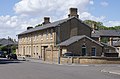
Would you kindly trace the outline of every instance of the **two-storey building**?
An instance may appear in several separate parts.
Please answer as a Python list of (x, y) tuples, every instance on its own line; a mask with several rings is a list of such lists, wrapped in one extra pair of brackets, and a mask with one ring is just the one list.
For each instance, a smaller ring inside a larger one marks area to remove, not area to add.
[[(81, 56), (100, 56), (104, 53), (104, 45), (99, 42), (96, 41), (91, 38), (91, 35), (92, 29), (81, 20), (80, 21), (79, 16), (77, 13), (77, 8), (70, 8), (70, 13), (68, 16), (68, 18), (57, 21), (51, 23), (49, 17), (45, 17), (44, 20), (44, 21), (41, 26), (33, 28), (29, 28), (25, 31), (19, 34), (18, 35), (18, 55), (35, 57), (36, 58), (40, 58), (45, 60), (51, 58), (52, 62), (53, 61), (55, 57), (57, 59), (59, 55), (59, 52), (61, 57), (63, 53), (70, 52), (77, 54)], [(114, 47), (112, 50), (116, 51), (115, 50)]]

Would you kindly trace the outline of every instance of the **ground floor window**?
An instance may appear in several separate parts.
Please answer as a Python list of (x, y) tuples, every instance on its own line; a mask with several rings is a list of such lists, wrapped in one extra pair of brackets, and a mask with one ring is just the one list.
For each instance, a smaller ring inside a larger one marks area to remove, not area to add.
[(96, 56), (96, 49), (97, 48), (93, 47), (91, 49), (92, 56)]
[(82, 47), (82, 56), (86, 56), (87, 52), (86, 51), (86, 46), (84, 44)]

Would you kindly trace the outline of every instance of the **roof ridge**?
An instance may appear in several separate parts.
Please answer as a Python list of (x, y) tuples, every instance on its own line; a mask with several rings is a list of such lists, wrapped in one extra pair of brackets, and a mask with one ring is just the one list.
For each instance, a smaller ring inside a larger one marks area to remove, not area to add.
[(77, 41), (81, 40), (81, 39), (86, 37), (88, 39), (92, 41), (93, 41), (101, 46), (103, 46), (101, 43), (97, 42), (91, 38), (85, 35), (82, 35), (78, 36), (74, 36), (64, 41), (57, 45), (59, 46), (62, 45), (60, 46), (64, 45), (67, 46)]
[(48, 28), (57, 26), (58, 25), (65, 22), (66, 21), (70, 20), (71, 19), (76, 17), (69, 17), (71, 18), (60, 19), (62, 20), (55, 21), (51, 23), (43, 25), (39, 27), (33, 28), (25, 31), (17, 35), (19, 35), (24, 34), (32, 32), (39, 30)]

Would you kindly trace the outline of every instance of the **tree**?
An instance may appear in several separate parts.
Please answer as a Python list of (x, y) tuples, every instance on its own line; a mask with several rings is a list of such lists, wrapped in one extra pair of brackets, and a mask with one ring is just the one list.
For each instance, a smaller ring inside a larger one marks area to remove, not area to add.
[[(86, 20), (83, 22), (89, 25), (94, 29), (100, 29), (98, 28), (102, 29), (100, 27), (104, 28), (103, 25), (103, 23), (102, 22), (98, 22), (91, 20)], [(94, 27), (92, 26), (94, 23)]]
[(0, 51), (3, 51), (9, 53), (7, 54), (11, 53), (15, 53), (14, 54), (16, 53), (17, 45), (8, 45), (6, 46), (0, 46)]
[(42, 24), (39, 24), (34, 27), (37, 27), (42, 26)]
[(120, 30), (120, 26), (115, 26), (111, 27), (107, 26), (109, 27), (103, 25), (103, 23), (102, 22), (98, 22), (91, 20), (86, 20), (83, 22), (89, 25), (93, 28), (92, 25), (93, 23), (95, 25), (94, 29), (103, 30)]

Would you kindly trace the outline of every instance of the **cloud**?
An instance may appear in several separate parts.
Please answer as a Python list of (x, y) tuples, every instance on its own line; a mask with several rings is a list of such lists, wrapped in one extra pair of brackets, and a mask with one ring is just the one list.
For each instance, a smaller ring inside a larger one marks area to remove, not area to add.
[(84, 20), (87, 19), (98, 21), (104, 22), (107, 25), (112, 25), (113, 23), (117, 25), (119, 21), (114, 22), (114, 21), (105, 22), (103, 21), (107, 18), (105, 16), (101, 16), (97, 17), (92, 15), (91, 13), (87, 12), (87, 9), (88, 5), (93, 5), (94, 3), (94, 1), (92, 0), (67, 0), (69, 1), (64, 0), (60, 1), (62, 0), (21, 0), (17, 3), (16, 3), (14, 7), (13, 6), (15, 13), (18, 15), (10, 16), (11, 15), (0, 16), (0, 37), (6, 37), (11, 36), (9, 37), (17, 38), (16, 35), (24, 31), (25, 31), (28, 26), (34, 26), (40, 23), (43, 23), (40, 21), (43, 21), (43, 17), (46, 16), (50, 16), (52, 20), (52, 21), (56, 21), (56, 20), (68, 17), (67, 14), (68, 16), (68, 10), (70, 7), (74, 7), (78, 8), (79, 12), (78, 10), (80, 17), (80, 19)]
[(100, 20), (105, 18), (103, 17), (96, 17), (91, 15), (90, 13), (86, 12), (84, 12), (88, 10), (86, 9), (89, 4), (94, 4), (93, 0), (67, 0), (69, 1), (64, 0), (60, 1), (62, 0), (22, 0), (17, 3), (16, 3), (14, 7), (14, 11), (19, 15), (15, 16), (12, 16), (8, 15), (4, 16), (0, 16), (0, 28), (1, 34), (0, 32), (0, 37), (7, 37), (7, 35), (11, 36), (16, 38), (16, 35), (21, 32), (25, 31), (28, 26), (34, 26), (41, 22), (42, 21), (44, 16), (50, 16), (53, 22), (54, 21), (55, 21), (59, 19), (66, 18), (68, 14), (68, 10), (70, 7), (74, 7), (78, 8), (80, 16), (81, 16), (81, 19), (94, 19), (99, 21)]
[(41, 19), (39, 18), (31, 18), (27, 17), (23, 16), (25, 17), (21, 16), (13, 16), (8, 15), (4, 16), (0, 16), (0, 37), (5, 37), (5, 38), (9, 36), (14, 37), (12, 38), (17, 38), (16, 35), (21, 32), (25, 31), (28, 26), (34, 26), (39, 23), (40, 23)]
[(104, 16), (97, 17), (92, 15), (93, 14), (86, 12), (84, 12), (80, 14), (80, 19), (84, 20), (88, 20), (89, 18), (89, 20), (100, 21), (100, 22), (104, 20), (106, 17)]
[(120, 21), (108, 21), (103, 23), (105, 24), (103, 25), (111, 27), (114, 26), (120, 26)]
[(93, 20), (98, 22), (102, 22), (105, 26), (109, 27), (116, 26), (120, 26), (120, 21), (106, 21), (107, 18), (105, 16), (101, 16), (97, 17), (92, 15), (92, 14), (88, 12), (84, 12), (80, 14), (80, 19), (85, 20)]
[(88, 2), (92, 5), (94, 5), (94, 1), (92, 1)]
[(62, 0), (21, 0), (15, 4), (13, 8), (15, 12), (18, 15), (10, 16), (11, 15), (0, 16), (0, 28), (1, 34), (0, 32), (0, 37), (7, 37), (8, 35), (12, 37), (17, 38), (16, 35), (21, 32), (25, 31), (28, 26), (34, 26), (41, 22), (42, 21), (44, 16), (50, 16), (53, 22), (54, 21), (55, 21), (62, 18), (66, 18), (64, 16), (68, 17), (67, 16), (68, 14), (68, 10), (70, 7), (74, 7), (78, 8), (79, 12), (81, 13), (85, 11), (86, 10), (86, 6), (90, 4), (90, 0), (67, 0), (69, 1), (64, 0), (60, 1)]
[(104, 1), (104, 2), (99, 3), (101, 4), (101, 6), (105, 7), (109, 5), (109, 3)]
[(79, 8), (79, 11), (82, 12), (85, 10), (86, 5), (87, 5), (89, 4), (91, 0), (66, 0), (68, 1), (64, 0), (60, 1), (62, 0), (21, 0), (21, 1), (15, 4), (14, 9), (16, 13), (24, 15), (35, 15), (35, 14), (43, 16), (47, 15), (48, 16), (56, 16), (61, 17), (59, 16), (65, 15), (65, 11), (67, 12), (70, 7), (75, 7)]

